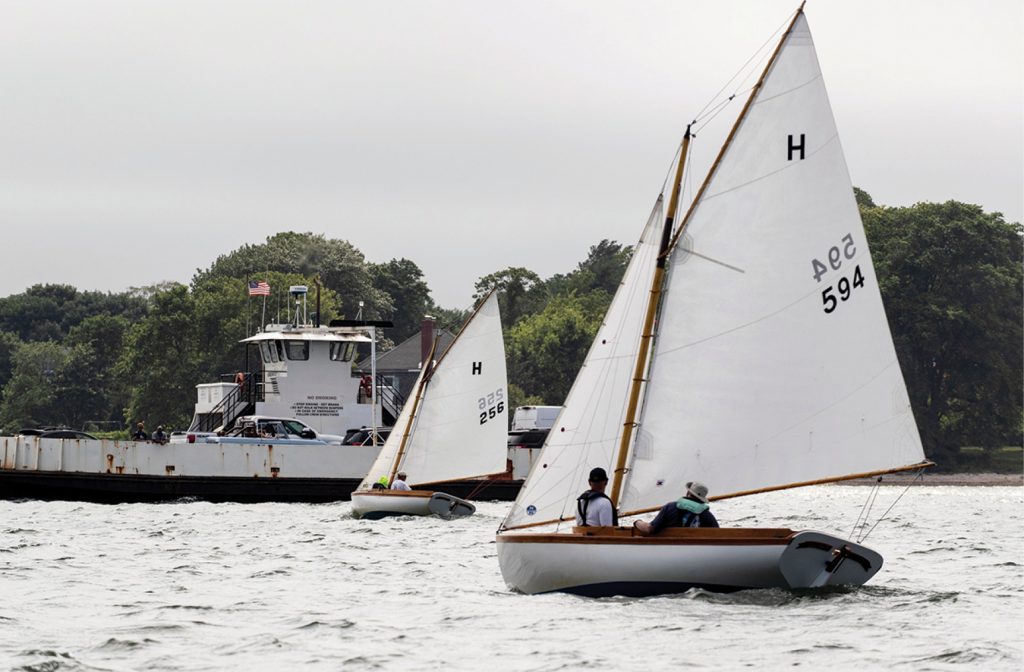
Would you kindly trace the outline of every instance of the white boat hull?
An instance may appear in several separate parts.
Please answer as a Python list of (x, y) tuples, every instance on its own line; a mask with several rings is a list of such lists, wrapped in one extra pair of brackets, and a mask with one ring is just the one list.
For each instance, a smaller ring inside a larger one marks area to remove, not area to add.
[(447, 519), (469, 515), (475, 512), (475, 505), (445, 493), (414, 490), (408, 491), (382, 490), (354, 491), (351, 496), (352, 504), (352, 512), (356, 517), (374, 520), (391, 516), (426, 516), (435, 515)]
[(616, 595), (641, 596), (683, 592), (697, 587), (716, 592), (771, 588), (794, 589), (863, 584), (881, 568), (882, 558), (875, 552), (850, 542), (816, 532), (795, 533), (789, 530), (715, 529), (672, 529), (651, 537), (634, 536), (629, 528), (579, 528), (572, 534), (543, 534), (509, 533), (498, 535), (497, 551), (502, 574), (510, 588), (527, 594), (565, 592), (596, 597)]

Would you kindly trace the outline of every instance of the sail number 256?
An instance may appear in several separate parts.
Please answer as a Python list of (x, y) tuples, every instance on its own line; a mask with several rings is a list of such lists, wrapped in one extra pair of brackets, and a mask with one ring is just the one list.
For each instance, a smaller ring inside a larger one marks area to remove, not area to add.
[(492, 392), (478, 399), (479, 424), (484, 424), (488, 421), (502, 414), (505, 410), (504, 391), (501, 387)]

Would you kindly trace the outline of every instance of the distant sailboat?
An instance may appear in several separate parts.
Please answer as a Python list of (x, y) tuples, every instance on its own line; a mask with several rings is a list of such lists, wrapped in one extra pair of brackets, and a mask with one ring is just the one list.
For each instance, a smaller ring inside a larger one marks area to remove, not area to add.
[(702, 588), (719, 591), (770, 587), (797, 588), (863, 584), (881, 568), (882, 556), (867, 547), (822, 533), (784, 529), (675, 528), (647, 538), (623, 527), (574, 527), (571, 532), (535, 532), (534, 528), (571, 520), (591, 467), (613, 467), (610, 497), (622, 517), (650, 512), (683, 494), (689, 481), (705, 482), (716, 499), (922, 468), (926, 461), (891, 338), (868, 247), (803, 8), (793, 18), (678, 229), (672, 228), (691, 134), (687, 128), (663, 227), (660, 198), (637, 244), (623, 280), (545, 446), (496, 537), (500, 568), (509, 587), (528, 593), (563, 591), (587, 595), (646, 595)]
[(410, 486), (421, 487), (449, 481), (482, 477), (506, 470), (508, 417), (507, 380), (503, 339), (496, 291), (492, 292), (481, 303), (446, 350), (432, 366), (434, 352), (422, 364), (413, 399), (407, 403), (369, 472), (352, 496), (353, 513), (359, 517), (376, 518), (392, 515), (438, 515), (444, 518), (471, 515), (476, 509), (471, 503), (445, 493), (420, 490), (405, 491), (373, 488), (382, 476), (389, 485), (399, 472), (408, 472)]

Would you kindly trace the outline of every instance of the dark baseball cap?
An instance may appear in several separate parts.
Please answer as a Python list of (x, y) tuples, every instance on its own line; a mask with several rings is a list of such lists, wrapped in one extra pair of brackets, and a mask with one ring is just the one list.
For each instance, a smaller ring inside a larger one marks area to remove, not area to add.
[(600, 467), (590, 470), (589, 481), (594, 482), (609, 481), (606, 471)]

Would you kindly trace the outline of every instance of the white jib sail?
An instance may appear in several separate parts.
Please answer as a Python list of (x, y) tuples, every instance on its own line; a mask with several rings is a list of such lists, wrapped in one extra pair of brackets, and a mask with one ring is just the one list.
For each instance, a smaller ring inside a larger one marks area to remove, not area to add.
[(774, 63), (672, 254), (643, 409), (621, 504), (624, 512), (652, 508), (681, 495), (686, 481), (699, 480), (709, 485), (711, 496), (916, 464), (925, 459), (892, 341), (860, 217), (806, 19), (800, 15)]
[(479, 308), (439, 360), (425, 387), (399, 469), (407, 473), (411, 485), (483, 476), (505, 471), (507, 455), (508, 408), (506, 364), (497, 293), (492, 293)]
[(587, 479), (592, 467), (603, 467), (611, 474), (616, 450), (622, 434), (625, 411), (639, 345), (642, 326), (658, 251), (662, 221), (662, 200), (660, 196), (649, 218), (602, 324), (567, 397), (563, 408), (503, 525), (507, 529), (574, 515), (576, 496), (588, 488)]
[(389, 435), (369, 471), (357, 488), (357, 490), (370, 490), (375, 482), (379, 481), (382, 477), (386, 479), (389, 477), (404, 436), (410, 427), (414, 403), (413, 399), (422, 382), (423, 377), (430, 367), (422, 366), (420, 372), (412, 388), (413, 392), (403, 406)]

